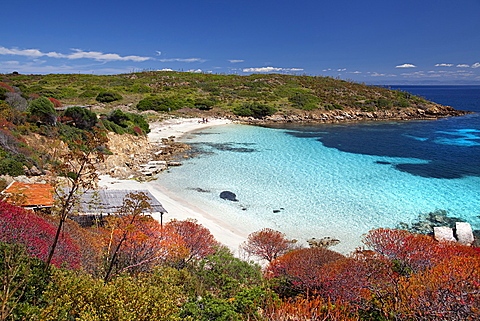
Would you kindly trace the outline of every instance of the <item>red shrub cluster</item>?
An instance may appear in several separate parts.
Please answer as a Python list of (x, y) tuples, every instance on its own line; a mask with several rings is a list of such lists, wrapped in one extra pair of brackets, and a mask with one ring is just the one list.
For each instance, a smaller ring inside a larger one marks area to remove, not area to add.
[(56, 99), (55, 98), (47, 97), (54, 105), (55, 108), (60, 107), (62, 107), (62, 103)]
[(192, 220), (188, 220), (180, 221), (174, 220), (169, 222), (165, 226), (165, 231), (178, 235), (183, 242), (185, 247), (188, 249), (189, 253), (187, 260), (196, 259), (200, 259), (214, 253), (216, 249), (220, 244), (213, 236), (208, 229)]
[[(24, 245), (28, 253), (43, 260), (46, 260), (55, 234), (56, 228), (50, 223), (40, 216), (28, 210), (0, 201), (0, 241), (11, 243), (15, 243)], [(52, 263), (57, 266), (65, 266), (72, 269), (79, 268), (79, 262), (78, 248), (73, 241), (68, 235), (62, 235), (57, 249), (53, 258)]]
[(0, 87), (2, 87), (13, 93), (16, 91), (10, 86), (9, 85), (2, 82), (0, 82)]
[[(373, 250), (359, 250), (348, 257), (336, 256), (327, 250), (311, 249), (292, 251), (273, 261), (266, 269), (267, 276), (274, 278), (283, 286), (281, 294), (293, 294), (313, 292), (325, 299), (349, 308), (351, 312), (357, 311), (370, 317), (388, 320), (474, 320), (480, 318), (480, 256), (477, 248), (467, 247), (454, 242), (438, 242), (429, 236), (415, 234), (402, 230), (376, 229), (366, 235), (364, 243)], [(290, 292), (284, 289), (290, 287)]]

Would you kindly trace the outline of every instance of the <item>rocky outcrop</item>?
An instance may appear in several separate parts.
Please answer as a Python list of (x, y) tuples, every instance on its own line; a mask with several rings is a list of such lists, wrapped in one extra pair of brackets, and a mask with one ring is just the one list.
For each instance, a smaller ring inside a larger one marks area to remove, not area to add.
[(475, 240), (471, 225), (469, 223), (463, 222), (457, 222), (456, 225), (456, 234), (458, 242), (464, 245), (465, 245), (469, 246), (473, 244)]
[(340, 243), (340, 240), (329, 237), (324, 237), (320, 239), (312, 238), (308, 240), (307, 241), (307, 242), (311, 248), (321, 247), (322, 248), (327, 248), (336, 245)]
[(453, 233), (453, 229), (449, 227), (442, 226), (440, 227), (434, 227), (434, 238), (438, 241), (456, 241), (456, 240)]
[(463, 115), (470, 112), (456, 110), (452, 107), (434, 104), (426, 106), (420, 106), (408, 108), (396, 108), (373, 111), (366, 111), (359, 109), (347, 108), (342, 110), (338, 109), (329, 111), (327, 110), (317, 110), (307, 111), (297, 110), (296, 112), (284, 113), (277, 113), (271, 116), (268, 116), (262, 119), (256, 119), (252, 117), (234, 117), (234, 119), (242, 122), (254, 124), (287, 123), (297, 123), (308, 122), (329, 123), (348, 122), (372, 120), (403, 120), (426, 119), (435, 119), (445, 117), (451, 117)]
[(461, 244), (465, 245), (470, 246), (475, 242), (475, 238), (470, 223), (464, 222), (456, 222), (455, 230), (449, 227), (445, 226), (438, 227), (434, 227), (434, 236), (437, 241), (457, 241)]
[(176, 155), (180, 154), (191, 148), (186, 144), (175, 142), (173, 137), (162, 139), (161, 143), (151, 143), (146, 136), (135, 136), (127, 134), (120, 135), (113, 133), (108, 134), (109, 141), (108, 146), (112, 154), (107, 156), (104, 163), (97, 166), (100, 173), (123, 179), (130, 178), (135, 178), (141, 180), (147, 180), (171, 166), (178, 166), (182, 164), (175, 160)]

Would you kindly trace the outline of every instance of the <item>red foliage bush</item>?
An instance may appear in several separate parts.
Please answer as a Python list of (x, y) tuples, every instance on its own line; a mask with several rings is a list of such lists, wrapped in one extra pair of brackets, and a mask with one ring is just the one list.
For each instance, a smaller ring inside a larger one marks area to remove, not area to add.
[(2, 87), (13, 93), (16, 91), (10, 86), (2, 82), (0, 82), (0, 87)]
[(265, 228), (259, 231), (249, 234), (247, 240), (241, 246), (243, 250), (250, 254), (266, 260), (270, 262), (275, 259), (284, 254), (290, 250), (294, 249), (294, 243), (296, 242), (287, 239), (284, 233), (279, 232), (269, 228)]
[[(23, 244), (29, 254), (45, 261), (47, 257), (55, 235), (56, 229), (52, 224), (48, 223), (45, 219), (31, 211), (0, 201), (0, 241), (11, 243)], [(79, 262), (78, 248), (68, 235), (62, 235), (54, 256), (52, 263), (57, 266), (64, 266), (71, 269), (79, 268)]]
[(135, 133), (139, 135), (143, 134), (142, 133), (142, 129), (141, 129), (138, 127), (134, 127), (132, 128)]
[(455, 256), (469, 257), (478, 255), (478, 251), (474, 248), (462, 245), (456, 242), (438, 242), (432, 236), (411, 233), (405, 230), (385, 229), (380, 228), (369, 232), (363, 241), (368, 247), (392, 260), (396, 261), (405, 272), (411, 271), (415, 272), (423, 270)]
[(289, 252), (281, 256), (269, 264), (266, 271), (266, 277), (271, 279), (273, 278), (281, 280), (285, 283), (281, 287), (285, 287), (285, 291), (281, 289), (281, 292), (289, 292), (289, 290), (297, 291), (316, 290), (321, 287), (321, 281), (320, 277), (322, 273), (324, 264), (345, 258), (342, 254), (323, 248), (306, 248)]
[(399, 290), (400, 313), (407, 319), (412, 320), (480, 320), (480, 256), (470, 257), (456, 256), (424, 271), (422, 271), (410, 277), (402, 277), (400, 281)]
[(186, 220), (182, 221), (175, 220), (168, 222), (165, 226), (165, 231), (169, 231), (179, 236), (182, 240), (189, 253), (187, 260), (196, 259), (200, 259), (214, 253), (216, 249), (220, 244), (213, 236), (208, 229), (192, 220)]
[(60, 107), (62, 107), (62, 103), (56, 99), (55, 98), (47, 97), (54, 105), (55, 108)]

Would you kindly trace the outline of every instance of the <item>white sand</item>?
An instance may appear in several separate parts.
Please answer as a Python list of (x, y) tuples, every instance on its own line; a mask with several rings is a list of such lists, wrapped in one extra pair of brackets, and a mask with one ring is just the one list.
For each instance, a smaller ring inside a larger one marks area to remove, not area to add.
[[(141, 183), (134, 180), (121, 180), (113, 178), (107, 175), (101, 176), (99, 185), (104, 188), (133, 190), (146, 189), (159, 200), (168, 213), (163, 216), (164, 221), (166, 222), (172, 219), (182, 220), (187, 219), (196, 219), (199, 223), (208, 228), (217, 240), (231, 249), (234, 253), (238, 253), (238, 246), (246, 239), (247, 235), (239, 231), (235, 227), (230, 226), (201, 209), (189, 203), (188, 200), (182, 199), (171, 193), (165, 188), (154, 181)], [(225, 119), (209, 119), (207, 123), (203, 123), (201, 118), (190, 118), (188, 119), (172, 119), (157, 123), (150, 124), (151, 132), (148, 136), (151, 142), (161, 142), (161, 138), (167, 138), (171, 136), (180, 137), (188, 132), (208, 127), (228, 124), (232, 122)], [(160, 220), (160, 216), (155, 218)]]

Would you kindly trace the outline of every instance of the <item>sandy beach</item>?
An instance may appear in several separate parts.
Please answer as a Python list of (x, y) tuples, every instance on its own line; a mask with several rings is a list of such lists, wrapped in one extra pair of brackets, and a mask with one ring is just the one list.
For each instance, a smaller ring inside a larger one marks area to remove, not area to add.
[[(234, 227), (227, 224), (203, 210), (189, 203), (188, 200), (180, 198), (170, 192), (165, 188), (154, 181), (146, 182), (139, 182), (135, 180), (121, 180), (105, 175), (101, 175), (99, 184), (100, 188), (131, 190), (147, 190), (161, 203), (168, 213), (164, 214), (163, 218), (164, 222), (174, 219), (181, 220), (190, 219), (194, 219), (207, 228), (208, 228), (217, 240), (231, 249), (234, 253), (238, 253), (238, 247), (246, 239), (247, 235)], [(171, 119), (156, 123), (150, 123), (151, 131), (148, 136), (150, 142), (155, 143), (160, 143), (162, 139), (174, 136), (178, 139), (185, 134), (192, 131), (214, 126), (219, 126), (231, 123), (231, 120), (221, 119), (209, 119), (208, 122), (203, 122), (201, 118), (182, 118), (180, 119)], [(160, 216), (155, 218), (160, 220)]]

